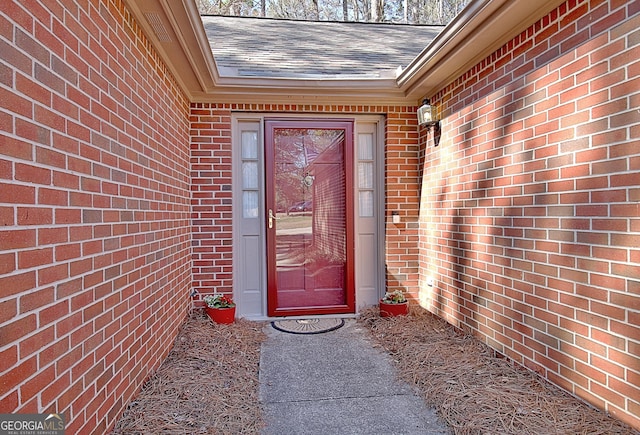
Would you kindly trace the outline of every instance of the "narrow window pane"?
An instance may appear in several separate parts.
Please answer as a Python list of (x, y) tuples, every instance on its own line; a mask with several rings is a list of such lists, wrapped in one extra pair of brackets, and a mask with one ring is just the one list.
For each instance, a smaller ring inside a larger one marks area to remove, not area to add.
[(243, 194), (243, 218), (258, 218), (258, 192), (254, 191), (244, 191)]
[(243, 189), (258, 189), (258, 167), (257, 162), (243, 162), (242, 165), (243, 185)]
[(359, 194), (359, 213), (360, 217), (373, 217), (373, 191), (360, 191)]
[(358, 185), (360, 189), (373, 189), (373, 163), (368, 162), (362, 163), (358, 163)]
[(257, 132), (253, 131), (244, 131), (241, 133), (242, 153), (242, 159), (258, 159), (258, 147)]
[(373, 134), (359, 134), (358, 155), (358, 160), (373, 160)]

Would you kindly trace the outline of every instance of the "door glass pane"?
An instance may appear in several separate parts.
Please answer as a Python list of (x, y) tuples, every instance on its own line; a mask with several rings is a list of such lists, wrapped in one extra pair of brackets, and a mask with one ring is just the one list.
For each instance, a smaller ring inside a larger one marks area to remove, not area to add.
[(276, 227), (276, 260), (277, 302), (279, 308), (300, 308), (323, 307), (345, 304), (346, 254), (346, 181), (344, 157), (344, 129), (309, 129), (283, 128), (274, 130), (275, 197), (277, 214)]
[(374, 197), (373, 193), (374, 185), (374, 164), (373, 160), (374, 156), (373, 138), (373, 134), (367, 134), (363, 133), (358, 135), (358, 162), (357, 166), (358, 170), (358, 195), (359, 217), (374, 217)]
[(258, 147), (257, 132), (253, 131), (244, 131), (241, 133), (242, 155), (242, 160), (253, 159), (257, 159), (258, 155)]
[(258, 189), (258, 162), (243, 162), (242, 165), (243, 185), (243, 189)]
[(363, 134), (358, 134), (358, 160), (373, 160), (373, 134)]
[(362, 217), (373, 217), (373, 191), (360, 191), (359, 194), (359, 215)]
[(373, 189), (373, 163), (369, 162), (359, 162), (358, 165), (358, 187), (361, 189)]
[(243, 202), (243, 218), (258, 218), (258, 191), (244, 191), (242, 196)]
[(362, 133), (358, 135), (358, 160), (373, 160), (373, 134), (368, 134)]

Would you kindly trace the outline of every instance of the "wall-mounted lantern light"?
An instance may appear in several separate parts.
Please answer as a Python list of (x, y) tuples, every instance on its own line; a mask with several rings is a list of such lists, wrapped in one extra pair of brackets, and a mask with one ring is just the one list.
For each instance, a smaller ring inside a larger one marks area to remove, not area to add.
[(422, 105), (418, 108), (417, 112), (418, 124), (422, 126), (437, 126), (438, 122), (436, 110), (435, 106), (431, 106), (429, 99), (424, 99)]

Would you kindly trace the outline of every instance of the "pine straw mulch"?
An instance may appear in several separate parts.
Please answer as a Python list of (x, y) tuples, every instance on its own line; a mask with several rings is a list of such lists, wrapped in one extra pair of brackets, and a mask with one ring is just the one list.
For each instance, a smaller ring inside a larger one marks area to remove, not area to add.
[(114, 428), (112, 434), (227, 434), (258, 433), (263, 425), (262, 412), (258, 396), (258, 374), (261, 343), (267, 338), (263, 331), (264, 323), (239, 320), (230, 325), (214, 325), (206, 315), (199, 311), (193, 313), (182, 326), (171, 351), (156, 373), (146, 382), (136, 399), (129, 404), (127, 409)]
[(462, 335), (444, 321), (417, 307), (412, 307), (411, 315), (391, 318), (380, 318), (378, 308), (373, 308), (362, 312), (359, 322), (370, 330), (375, 342), (387, 351), (394, 361), (401, 378), (417, 387), (427, 404), (435, 407), (443, 420), (451, 427), (455, 434), (634, 434), (638, 432), (598, 411), (527, 371), (511, 364), (505, 359), (496, 358), (492, 350), (475, 338)]
[[(374, 341), (391, 355), (402, 378), (415, 385), (426, 402), (437, 409), (440, 415), (456, 434), (635, 434), (639, 433), (596, 410), (528, 372), (494, 356), (490, 348), (470, 336), (463, 336), (445, 322), (414, 306), (410, 317), (380, 318), (378, 308), (365, 309), (358, 321), (371, 332)], [(185, 321), (170, 353), (159, 369), (148, 381), (117, 423), (112, 434), (227, 434), (258, 433), (263, 426), (262, 410), (258, 397), (258, 375), (261, 343), (265, 340), (264, 323), (238, 320), (232, 325), (215, 325), (202, 312), (195, 312)]]

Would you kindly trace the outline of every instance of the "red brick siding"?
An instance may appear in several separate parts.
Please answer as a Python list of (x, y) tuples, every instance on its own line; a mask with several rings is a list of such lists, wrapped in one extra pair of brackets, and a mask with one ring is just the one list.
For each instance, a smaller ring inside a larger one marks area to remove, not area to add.
[(223, 105), (219, 106), (208, 104), (192, 104), (190, 115), (192, 200), (193, 256), (193, 289), (198, 291), (201, 296), (214, 292), (233, 293), (232, 266), (232, 180), (231, 111)]
[(65, 412), (69, 433), (101, 433), (111, 427), (147, 377), (163, 360), (190, 305), (189, 294), (191, 283), (188, 102), (120, 0), (68, 6), (53, 2), (26, 2), (6, 0), (0, 11), (0, 130), (0, 412)]
[[(315, 105), (223, 104), (210, 104), (198, 103), (191, 106), (191, 146), (193, 205), (192, 219), (194, 228), (193, 265), (194, 288), (201, 294), (232, 291), (232, 277), (231, 140), (231, 112), (289, 113), (330, 114), (349, 116), (356, 114), (386, 114), (386, 208), (387, 212), (386, 247), (387, 285), (396, 288), (415, 289), (418, 282), (418, 199), (415, 193), (418, 189), (419, 181), (417, 152), (418, 146), (417, 124), (414, 107), (396, 106), (360, 106)], [(391, 224), (391, 210), (398, 210), (402, 220), (401, 224)]]
[[(389, 115), (386, 127), (385, 162), (386, 215), (385, 234), (385, 261), (388, 290), (400, 289), (414, 293), (418, 283), (418, 240), (418, 222), (420, 203), (416, 194), (419, 190), (420, 184), (418, 133), (416, 113), (417, 107), (402, 107)], [(397, 212), (400, 218), (400, 223), (394, 224), (391, 217), (393, 212)]]
[[(441, 107), (443, 117), (441, 142), (436, 146), (430, 134), (424, 143), (420, 225), (420, 295), (431, 310), (455, 325), (478, 336), (501, 353), (630, 424), (640, 428), (640, 182), (640, 23), (638, 2), (592, 1), (568, 1), (434, 96), (433, 101)], [(426, 286), (428, 276), (436, 279), (435, 287)]]

